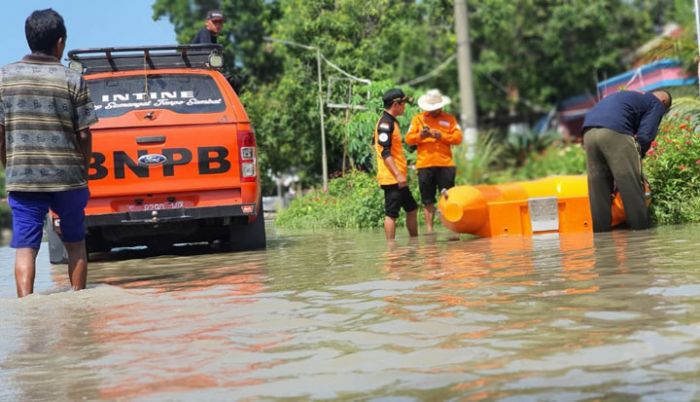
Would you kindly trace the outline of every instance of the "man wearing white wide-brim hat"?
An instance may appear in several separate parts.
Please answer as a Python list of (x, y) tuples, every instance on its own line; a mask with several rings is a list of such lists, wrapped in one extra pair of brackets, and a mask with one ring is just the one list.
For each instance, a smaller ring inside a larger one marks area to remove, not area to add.
[(450, 104), (450, 98), (444, 95), (437, 89), (431, 89), (418, 99), (418, 105), (423, 112), (413, 117), (406, 139), (407, 144), (417, 146), (417, 158), (416, 167), (418, 171), (419, 185), (425, 216), (427, 233), (431, 233), (433, 229), (433, 219), (435, 212), (436, 193), (444, 189), (448, 189), (454, 186), (456, 169), (452, 156), (451, 146), (460, 144), (462, 140), (462, 132), (455, 117), (443, 111), (444, 107)]

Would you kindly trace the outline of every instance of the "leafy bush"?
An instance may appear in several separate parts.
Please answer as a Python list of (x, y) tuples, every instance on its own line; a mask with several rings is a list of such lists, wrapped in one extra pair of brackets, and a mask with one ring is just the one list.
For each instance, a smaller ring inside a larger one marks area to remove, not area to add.
[(467, 153), (467, 147), (464, 142), (461, 144), (452, 148), (453, 156), (457, 169), (456, 185), (460, 185), (489, 183), (493, 182), (494, 168), (496, 164), (502, 157), (502, 147), (497, 145), (494, 133), (490, 132), (478, 136), (476, 147), (473, 157), (469, 161), (466, 157)]
[[(657, 137), (644, 160), (644, 171), (652, 190), (651, 216), (653, 221), (659, 224), (671, 224), (700, 222), (700, 116), (700, 99), (682, 98), (674, 101), (673, 112), (662, 121)], [(354, 171), (331, 181), (328, 193), (314, 191), (292, 203), (289, 209), (279, 213), (277, 224), (282, 227), (299, 228), (350, 228), (381, 227), (384, 219), (383, 206), (383, 193), (377, 184), (373, 174)], [(506, 153), (501, 146), (495, 143), (493, 134), (480, 135), (475, 156), (472, 160), (466, 160), (466, 149), (464, 145), (452, 148), (457, 167), (457, 185), (502, 182), (535, 179), (552, 175), (585, 174), (585, 153), (581, 145), (556, 142), (550, 145), (542, 152), (533, 152), (520, 168), (497, 169)], [(415, 197), (419, 200), (416, 175), (411, 172), (410, 185)]]
[[(668, 121), (678, 121), (679, 125), (684, 123), (693, 127), (698, 127), (700, 124), (700, 99), (691, 97), (689, 96), (676, 98), (674, 92), (674, 97), (672, 109), (672, 114), (665, 119)], [(697, 87), (693, 86), (692, 91), (697, 91)], [(686, 121), (679, 121), (684, 120)]]
[[(700, 113), (700, 103), (696, 102), (697, 107), (693, 115), (683, 108), (678, 113), (674, 103), (674, 113), (663, 120), (656, 139), (653, 143), (644, 161), (644, 171), (649, 181), (652, 192), (651, 216), (654, 221), (660, 224), (673, 224), (691, 222), (700, 222), (700, 138), (696, 132), (697, 124), (696, 116)], [(687, 106), (689, 102), (682, 102), (679, 104)]]
[[(280, 211), (276, 219), (276, 225), (280, 227), (300, 229), (341, 228), (359, 228), (382, 227), (384, 220), (384, 195), (373, 174), (359, 171), (350, 172), (329, 182), (329, 191), (325, 193), (319, 190), (313, 190), (309, 193), (293, 201), (287, 209)], [(418, 194), (417, 187), (417, 179), (414, 174), (409, 180), (414, 197)], [(401, 213), (399, 223), (403, 223), (406, 214)]]
[(535, 155), (539, 154), (552, 145), (558, 136), (557, 132), (548, 132), (542, 133), (530, 132), (528, 133), (508, 135), (502, 145), (503, 149), (504, 158), (507, 162), (512, 164), (517, 168), (521, 167)]
[(534, 154), (525, 163), (521, 168), (513, 171), (513, 178), (520, 180), (527, 180), (541, 178), (553, 175), (586, 174), (586, 157), (584, 149), (580, 144), (564, 143), (554, 143), (540, 153)]
[(474, 156), (470, 161), (465, 158), (466, 148), (464, 144), (453, 148), (453, 153), (457, 168), (456, 185), (475, 184), (490, 184), (521, 180), (530, 180), (555, 175), (584, 174), (586, 170), (586, 159), (585, 152), (580, 145), (561, 141), (555, 141), (556, 135), (549, 133), (538, 135), (533, 134), (514, 137), (510, 140), (500, 138), (496, 132), (488, 132), (479, 135)]
[[(394, 82), (385, 80), (358, 87), (355, 94), (351, 100), (351, 105), (358, 108), (349, 110), (345, 117), (340, 114), (329, 116), (329, 123), (341, 126), (336, 132), (342, 133), (343, 138), (333, 138), (336, 142), (344, 144), (344, 153), (347, 157), (352, 168), (367, 167), (371, 165), (375, 159), (372, 144), (374, 130), (383, 109), (382, 94), (389, 89), (397, 86)], [(405, 113), (397, 118), (403, 134), (408, 130), (412, 116), (420, 112), (416, 105), (406, 104)], [(402, 87), (408, 97), (416, 94), (412, 88)], [(409, 165), (415, 160), (415, 153), (406, 153)]]

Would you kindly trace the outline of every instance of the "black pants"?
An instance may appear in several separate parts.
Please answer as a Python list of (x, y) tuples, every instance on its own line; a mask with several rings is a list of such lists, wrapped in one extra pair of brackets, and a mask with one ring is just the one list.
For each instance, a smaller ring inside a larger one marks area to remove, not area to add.
[(593, 228), (595, 232), (611, 231), (611, 209), (613, 188), (617, 186), (623, 201), (627, 224), (630, 229), (647, 229), (649, 225), (648, 209), (645, 202), (641, 168), (641, 160), (636, 141), (632, 136), (620, 133), (604, 128), (592, 128), (584, 133), (584, 142), (587, 158), (587, 173), (590, 205), (593, 222)]
[(456, 172), (456, 167), (429, 167), (418, 169), (418, 173), (419, 187), (421, 196), (421, 200), (424, 205), (431, 205), (435, 203), (436, 199), (436, 192), (454, 187)]
[(393, 185), (384, 185), (380, 187), (384, 190), (385, 200), (385, 215), (395, 219), (399, 217), (400, 208), (402, 208), (408, 213), (417, 209), (417, 205), (408, 187), (399, 188), (397, 183)]

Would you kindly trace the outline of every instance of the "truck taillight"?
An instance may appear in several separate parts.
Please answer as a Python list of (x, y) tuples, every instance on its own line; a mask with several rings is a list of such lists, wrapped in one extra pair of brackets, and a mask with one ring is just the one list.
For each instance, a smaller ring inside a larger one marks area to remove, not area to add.
[(253, 132), (247, 131), (240, 131), (237, 133), (241, 178), (241, 182), (254, 182), (256, 179), (256, 147), (255, 138)]

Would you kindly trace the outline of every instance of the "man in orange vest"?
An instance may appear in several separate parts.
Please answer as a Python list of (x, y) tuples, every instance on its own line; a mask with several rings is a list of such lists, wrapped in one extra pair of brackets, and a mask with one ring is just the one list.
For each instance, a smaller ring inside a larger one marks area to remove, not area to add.
[(405, 112), (405, 104), (410, 100), (401, 89), (391, 89), (383, 95), (384, 110), (375, 128), (373, 142), (377, 157), (377, 178), (385, 196), (385, 217), (384, 226), (386, 239), (392, 241), (395, 237), (396, 223), (401, 207), (406, 211), (406, 226), (411, 237), (417, 236), (417, 205), (407, 185), (407, 164), (404, 152), (399, 124), (396, 118)]
[(433, 233), (433, 219), (435, 212), (436, 191), (450, 188), (454, 186), (456, 170), (455, 164), (452, 158), (451, 146), (460, 144), (462, 140), (462, 132), (455, 117), (441, 110), (451, 102), (448, 97), (441, 94), (440, 90), (434, 89), (428, 91), (418, 99), (418, 106), (424, 111), (413, 117), (406, 139), (407, 144), (417, 146), (417, 159), (416, 166), (418, 170), (419, 186), (424, 210), (427, 233)]

